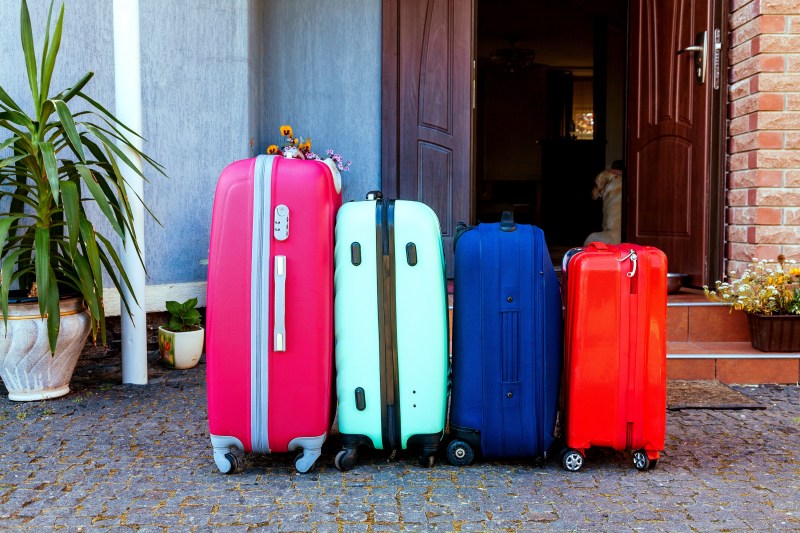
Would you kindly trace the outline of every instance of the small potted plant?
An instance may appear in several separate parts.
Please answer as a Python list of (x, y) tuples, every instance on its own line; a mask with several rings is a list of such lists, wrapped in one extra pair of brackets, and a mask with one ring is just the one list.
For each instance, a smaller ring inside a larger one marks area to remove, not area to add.
[(786, 259), (783, 255), (779, 255), (777, 261), (759, 260), (754, 258), (749, 266), (739, 278), (733, 270), (730, 274), (729, 282), (715, 281), (715, 290), (704, 287), (705, 294), (708, 299), (730, 305), (732, 309), (743, 310), (747, 315), (751, 333), (751, 340), (753, 347), (761, 351), (780, 352), (800, 352), (800, 267), (796, 261)]
[(203, 351), (204, 339), (204, 330), (201, 326), (201, 316), (196, 307), (198, 302), (197, 298), (193, 298), (181, 303), (174, 301), (166, 301), (167, 310), (171, 315), (168, 323), (158, 328), (158, 339), (160, 358), (165, 366), (177, 369), (186, 369), (193, 368), (198, 362)]

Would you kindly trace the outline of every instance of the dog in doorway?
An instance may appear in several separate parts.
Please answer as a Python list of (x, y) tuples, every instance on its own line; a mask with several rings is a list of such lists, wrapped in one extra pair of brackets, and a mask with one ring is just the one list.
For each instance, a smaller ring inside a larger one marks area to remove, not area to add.
[(622, 186), (622, 169), (613, 168), (600, 172), (595, 179), (595, 185), (592, 191), (592, 199), (597, 200), (602, 198), (603, 206), (602, 231), (592, 233), (584, 240), (584, 245), (593, 242), (601, 242), (609, 244), (617, 244), (621, 242), (621, 208)]

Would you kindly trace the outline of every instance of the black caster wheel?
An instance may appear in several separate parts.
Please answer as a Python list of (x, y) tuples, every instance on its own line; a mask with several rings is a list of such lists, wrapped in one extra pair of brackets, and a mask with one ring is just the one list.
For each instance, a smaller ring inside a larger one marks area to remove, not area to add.
[(572, 449), (565, 449), (561, 454), (561, 458), (562, 466), (567, 470), (571, 472), (575, 472), (581, 469), (584, 463), (584, 458), (582, 454), (576, 450)]
[(638, 450), (634, 452), (632, 457), (634, 466), (639, 470), (642, 471), (648, 470), (650, 468), (651, 462), (645, 450)]
[(656, 468), (659, 463), (659, 459), (655, 459), (650, 461), (649, 469), (651, 470)]
[(450, 442), (447, 448), (446, 453), (447, 459), (450, 464), (456, 466), (465, 466), (471, 464), (474, 459), (474, 452), (471, 446), (464, 441), (456, 439)]
[(337, 453), (334, 459), (334, 464), (336, 468), (340, 471), (346, 471), (351, 470), (354, 466), (356, 462), (357, 458), (357, 454), (355, 450), (351, 449), (343, 449)]
[(243, 469), (243, 462), (242, 458), (235, 454), (231, 453), (226, 453), (224, 457), (227, 459), (230, 464), (230, 469), (223, 473), (228, 474), (228, 475), (241, 472)]
[(434, 466), (435, 462), (435, 453), (430, 453), (428, 454), (424, 454), (420, 455), (419, 460), (419, 464), (424, 468), (430, 468)]

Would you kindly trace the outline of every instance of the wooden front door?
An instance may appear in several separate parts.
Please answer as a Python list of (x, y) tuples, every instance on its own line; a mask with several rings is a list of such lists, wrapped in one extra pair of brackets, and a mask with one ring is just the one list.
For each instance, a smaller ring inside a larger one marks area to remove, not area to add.
[[(670, 271), (690, 274), (690, 284), (698, 286), (719, 275), (722, 246), (722, 173), (720, 168), (722, 79), (724, 55), (721, 7), (714, 5), (714, 0), (630, 0), (629, 74), (627, 160), (627, 240), (659, 247), (666, 253)], [(701, 66), (697, 62), (704, 53), (706, 58)], [(679, 52), (691, 46), (698, 49)]]
[(448, 278), (453, 276), (453, 238), (456, 224), (460, 221), (470, 222), (472, 200), (471, 153), (472, 119), (473, 61), (472, 0), (383, 0), (383, 8), (382, 181), (383, 195), (387, 197), (421, 201), (433, 208), (439, 218), (444, 243)]

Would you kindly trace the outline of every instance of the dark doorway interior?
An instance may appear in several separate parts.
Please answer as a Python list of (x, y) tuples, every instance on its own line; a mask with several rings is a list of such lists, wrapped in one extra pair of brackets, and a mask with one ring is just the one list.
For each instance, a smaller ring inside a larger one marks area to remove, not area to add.
[(567, 0), (559, 2), (548, 0), (510, 0), (499, 5), (489, 0), (477, 0), (477, 73), (475, 160), (475, 215), (480, 222), (498, 221), (503, 210), (513, 210), (516, 221), (535, 224), (543, 229), (554, 256), (569, 247), (582, 245), (586, 236), (602, 227), (602, 202), (590, 199), (595, 175), (616, 160), (624, 160), (624, 123), (627, 1), (623, 0)]

